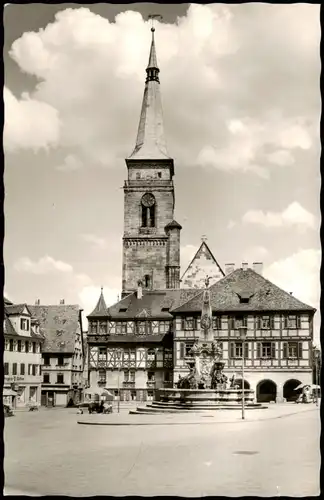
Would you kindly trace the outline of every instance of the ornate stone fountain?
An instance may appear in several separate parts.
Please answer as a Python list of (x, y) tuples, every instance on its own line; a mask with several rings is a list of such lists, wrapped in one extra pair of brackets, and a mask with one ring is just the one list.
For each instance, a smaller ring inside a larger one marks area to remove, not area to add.
[[(155, 401), (143, 408), (139, 408), (129, 413), (146, 413), (152, 411), (163, 411), (200, 410), (223, 409), (228, 408), (233, 409), (242, 407), (242, 390), (234, 385), (235, 374), (229, 379), (223, 372), (225, 364), (222, 358), (222, 350), (218, 342), (214, 340), (214, 335), (212, 327), (212, 310), (210, 302), (209, 281), (207, 276), (205, 283), (206, 287), (204, 291), (201, 319), (201, 328), (199, 337), (191, 349), (186, 359), (185, 359), (189, 372), (186, 376), (180, 377), (174, 389), (158, 389)], [(244, 389), (245, 408), (259, 408), (264, 406), (254, 402), (254, 390)]]

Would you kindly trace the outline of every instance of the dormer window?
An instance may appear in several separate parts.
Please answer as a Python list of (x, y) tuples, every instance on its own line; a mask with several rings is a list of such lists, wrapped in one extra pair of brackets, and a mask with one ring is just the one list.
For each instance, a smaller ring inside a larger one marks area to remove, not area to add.
[(127, 310), (127, 308), (125, 307), (121, 308), (120, 307), (119, 312), (126, 312)]
[(23, 331), (28, 331), (29, 329), (29, 320), (24, 318), (21, 318), (20, 323), (20, 329)]
[(162, 312), (169, 312), (169, 309), (171, 308), (167, 307), (163, 307), (162, 310)]
[(253, 294), (251, 291), (243, 291), (237, 294), (239, 298), (240, 302), (240, 303), (244, 304), (248, 304), (249, 303), (251, 298), (252, 298)]

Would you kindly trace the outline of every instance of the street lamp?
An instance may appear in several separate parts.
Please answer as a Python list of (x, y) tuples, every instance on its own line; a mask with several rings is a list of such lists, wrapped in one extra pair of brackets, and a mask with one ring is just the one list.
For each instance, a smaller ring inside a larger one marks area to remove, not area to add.
[(242, 418), (244, 421), (245, 417), (245, 403), (244, 382), (244, 375), (245, 355), (245, 343), (247, 332), (247, 326), (242, 326), (238, 328), (239, 332), (240, 338), (242, 342)]
[[(315, 385), (318, 386), (319, 384), (319, 369), (320, 355), (321, 355), (319, 350), (316, 346), (314, 349), (314, 354), (313, 358), (315, 365)], [(318, 387), (315, 388), (316, 394), (316, 406), (318, 406)]]
[(123, 353), (122, 349), (117, 349), (117, 353), (118, 365), (118, 380), (117, 378), (118, 386), (117, 388), (118, 392), (118, 397), (117, 408), (118, 414), (120, 411), (120, 375), (121, 363), (122, 351)]

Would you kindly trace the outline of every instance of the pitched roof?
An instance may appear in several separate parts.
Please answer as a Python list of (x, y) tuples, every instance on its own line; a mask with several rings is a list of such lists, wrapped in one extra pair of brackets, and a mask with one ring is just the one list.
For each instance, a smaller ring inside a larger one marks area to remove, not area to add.
[(108, 317), (109, 315), (106, 303), (105, 302), (104, 296), (103, 294), (103, 290), (101, 287), (101, 291), (99, 299), (97, 304), (95, 308), (92, 312), (92, 313), (88, 315), (88, 318), (97, 317)]
[(210, 249), (204, 240), (181, 278), (181, 286), (184, 288), (204, 288), (204, 284), (207, 274), (210, 279), (211, 285), (226, 275), (225, 274), (216, 260)]
[[(253, 270), (249, 268), (245, 270), (241, 269), (237, 269), (210, 287), (211, 304), (213, 311), (283, 311), (310, 311), (315, 312), (314, 308), (300, 301), (291, 295), (275, 285)], [(200, 293), (179, 307), (173, 308), (171, 312), (200, 312), (202, 306), (203, 290)], [(245, 295), (250, 291), (250, 298), (248, 303), (242, 303), (239, 297), (240, 293)]]
[(16, 315), (22, 314), (25, 308), (27, 308), (28, 311), (31, 316), (31, 313), (29, 308), (30, 307), (25, 304), (17, 304), (13, 305), (5, 305), (5, 309), (7, 316)]
[(11, 335), (18, 336), (18, 334), (15, 329), (13, 325), (8, 316), (5, 315), (4, 320), (4, 326), (3, 333), (7, 335)]
[(76, 333), (80, 331), (79, 314), (80, 309), (78, 305), (50, 305), (46, 306), (38, 305), (33, 306), (28, 306), (31, 311), (32, 315), (38, 319), (40, 323), (40, 332), (44, 335), (45, 339), (42, 352), (69, 353), (74, 352), (75, 341)]
[(12, 302), (8, 299), (5, 297), (4, 298), (4, 304), (7, 305), (13, 305), (13, 302)]
[(108, 308), (109, 313), (112, 319), (134, 319), (143, 316), (143, 310), (146, 311), (147, 316), (153, 319), (162, 319), (169, 320), (173, 318), (169, 311), (173, 307), (177, 307), (185, 301), (197, 294), (197, 290), (181, 289), (164, 289), (166, 290), (150, 291), (143, 291), (143, 295), (141, 299), (138, 299), (136, 292), (130, 294), (115, 304)]
[(172, 159), (168, 156), (164, 132), (162, 107), (160, 94), (159, 71), (156, 55), (154, 35), (154, 28), (152, 31), (152, 39), (148, 66), (146, 70), (147, 74), (140, 118), (135, 148), (128, 159), (132, 160), (143, 159), (168, 160)]

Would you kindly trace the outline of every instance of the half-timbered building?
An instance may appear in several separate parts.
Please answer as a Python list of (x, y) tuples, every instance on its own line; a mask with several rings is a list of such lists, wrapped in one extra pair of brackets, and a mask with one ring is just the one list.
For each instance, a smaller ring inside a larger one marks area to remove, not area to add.
[[(225, 373), (230, 376), (234, 375), (239, 386), (241, 382), (242, 352), (244, 348), (245, 368), (245, 385), (255, 391), (256, 398), (260, 401), (280, 401), (294, 399), (296, 385), (312, 383), (312, 362), (313, 320), (315, 310), (281, 289), (250, 268), (238, 268), (209, 287), (213, 319), (214, 338), (220, 343), (225, 363)], [(145, 399), (153, 395), (154, 389), (171, 386), (189, 371), (186, 360), (194, 343), (199, 337), (203, 295), (203, 290), (189, 289), (146, 291), (139, 286), (137, 292), (129, 295), (110, 308), (104, 308), (98, 316), (98, 306), (89, 318), (89, 381), (92, 385), (99, 383), (115, 391), (121, 390), (121, 399)], [(248, 327), (246, 341), (242, 343), (238, 330), (241, 325)], [(104, 302), (102, 293), (99, 302), (102, 306)]]
[[(237, 270), (234, 264), (225, 264), (223, 271), (204, 240), (180, 281), (180, 225), (174, 220), (175, 196), (173, 181), (174, 173), (173, 159), (168, 155), (164, 134), (160, 90), (160, 80), (155, 48), (154, 31), (152, 27), (152, 40), (139, 125), (135, 148), (127, 160), (127, 178), (124, 184), (124, 218), (122, 288), (122, 300), (107, 309), (102, 291), (96, 308), (88, 317), (88, 385), (102, 384), (117, 394), (121, 390), (121, 399), (145, 399), (152, 396), (155, 388), (172, 386), (187, 370), (186, 357), (199, 333), (204, 281), (209, 274), (214, 337), (222, 344), (226, 373), (235, 373), (239, 382), (244, 348), (247, 385), (254, 389), (258, 399), (279, 400), (292, 398), (294, 388), (301, 382), (311, 383), (311, 363), (310, 352), (313, 333), (313, 318), (315, 310), (277, 287), (262, 277), (262, 263), (254, 263), (252, 270), (246, 262)], [(238, 336), (238, 328), (241, 324), (247, 326), (247, 340), (243, 345)]]

